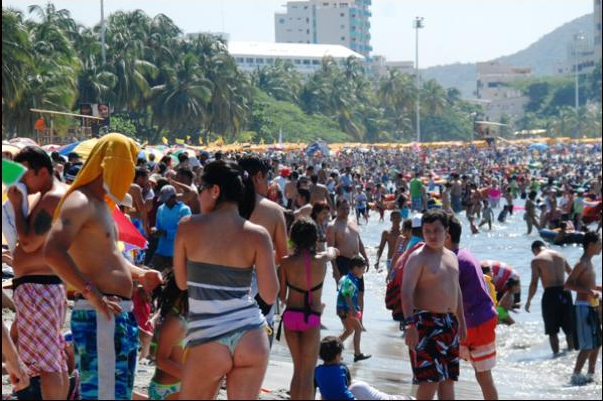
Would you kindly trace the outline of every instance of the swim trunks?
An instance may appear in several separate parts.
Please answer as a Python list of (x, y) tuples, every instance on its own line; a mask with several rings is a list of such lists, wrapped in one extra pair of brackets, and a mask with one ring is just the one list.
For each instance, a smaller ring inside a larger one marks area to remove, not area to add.
[(460, 348), (460, 356), (465, 360), (469, 361), (477, 372), (482, 372), (492, 370), (496, 365), (496, 327), (498, 323), (498, 317), (495, 317), (478, 326), (468, 328), (466, 341), (461, 343)]
[(422, 211), (423, 203), (423, 199), (420, 197), (412, 197), (411, 200), (411, 209), (414, 211)]
[(550, 335), (559, 334), (560, 327), (566, 335), (573, 333), (573, 303), (571, 293), (565, 290), (562, 286), (545, 289), (542, 299), (542, 311), (545, 327), (545, 334)]
[(28, 368), (31, 377), (37, 376), (42, 372), (54, 373), (67, 372), (67, 360), (65, 352), (65, 341), (61, 332), (65, 319), (67, 300), (65, 287), (57, 276), (25, 276), (13, 280), (14, 287), (13, 298), (17, 313), (15, 322), (18, 334), (17, 342), (20, 356)]
[(575, 305), (575, 337), (578, 350), (593, 350), (601, 347), (602, 342), (601, 323), (598, 308), (590, 306), (589, 304), (583, 301), (577, 301)]
[(123, 312), (108, 321), (106, 317), (98, 314), (94, 308), (85, 300), (77, 300), (71, 318), (71, 328), (73, 335), (76, 364), (81, 374), (80, 392), (83, 399), (104, 399), (127, 400), (131, 399), (136, 367), (138, 342), (138, 329), (135, 317), (132, 311), (133, 305), (131, 301), (123, 301), (119, 303)]
[(456, 317), (452, 314), (437, 314), (426, 311), (415, 312), (416, 325), (419, 335), (419, 341), (415, 350), (410, 350), (411, 362), (413, 373), (413, 385), (427, 382), (434, 383), (449, 380), (458, 381), (460, 368), (458, 324)]

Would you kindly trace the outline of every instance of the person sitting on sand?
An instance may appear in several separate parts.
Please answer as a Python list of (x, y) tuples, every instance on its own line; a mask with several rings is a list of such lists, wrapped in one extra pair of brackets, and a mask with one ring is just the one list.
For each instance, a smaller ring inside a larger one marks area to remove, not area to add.
[(292, 356), (294, 369), (290, 392), (291, 399), (314, 399), (313, 372), (317, 362), (319, 345), (322, 308), (321, 304), (322, 288), (327, 268), (327, 262), (335, 259), (339, 252), (334, 248), (328, 248), (326, 253), (316, 253), (316, 245), (319, 231), (312, 220), (302, 219), (294, 223), (291, 229), (291, 239), (296, 253), (284, 258), (279, 269), (280, 285), (280, 298), (282, 303), (286, 304), (286, 308), (282, 315), (281, 323), (284, 324), (286, 340)]
[(344, 344), (336, 337), (330, 336), (321, 339), (319, 354), (324, 363), (315, 368), (314, 375), (315, 378), (314, 383), (315, 387), (319, 389), (323, 400), (410, 400), (414, 398), (400, 395), (390, 395), (382, 392), (362, 381), (352, 381), (350, 372), (346, 365), (342, 363), (342, 353), (344, 349)]

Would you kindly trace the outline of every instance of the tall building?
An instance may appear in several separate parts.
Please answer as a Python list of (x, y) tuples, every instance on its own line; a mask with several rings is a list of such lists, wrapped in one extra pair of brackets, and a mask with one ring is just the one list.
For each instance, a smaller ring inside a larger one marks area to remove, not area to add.
[(602, 56), (602, 11), (602, 7), (601, 0), (594, 0), (594, 35), (595, 57), (595, 61), (601, 60)]
[(531, 68), (520, 68), (502, 64), (495, 61), (477, 63), (477, 98), (483, 101), (484, 106), (488, 120), (493, 121), (499, 121), (502, 115), (508, 115), (509, 117), (516, 118), (523, 115), (525, 106), (529, 99), (518, 90), (507, 84), (514, 80), (530, 76), (531, 72)]
[(286, 13), (275, 13), (275, 41), (287, 43), (324, 44), (342, 45), (368, 58), (372, 49), (370, 45), (370, 24), (369, 19), (371, 15), (369, 8), (372, 0), (341, 0), (335, 1), (321, 0), (309, 0), (307, 1), (293, 1), (286, 4)]

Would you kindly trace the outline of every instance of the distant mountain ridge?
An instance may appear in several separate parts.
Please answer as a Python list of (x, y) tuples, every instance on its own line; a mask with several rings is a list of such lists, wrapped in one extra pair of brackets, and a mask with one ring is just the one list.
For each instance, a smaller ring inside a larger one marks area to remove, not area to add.
[[(527, 48), (510, 55), (500, 57), (495, 60), (518, 67), (531, 67), (533, 76), (545, 76), (553, 74), (555, 64), (567, 59), (568, 44), (573, 40), (573, 35), (581, 31), (592, 44), (593, 33), (593, 22), (594, 14), (590, 13), (566, 23), (545, 35)], [(461, 91), (463, 97), (471, 98), (475, 97), (474, 92), (476, 88), (476, 65), (472, 63), (457, 63), (453, 64), (431, 67), (422, 71), (422, 76), (424, 80), (434, 79), (446, 87), (455, 87)]]

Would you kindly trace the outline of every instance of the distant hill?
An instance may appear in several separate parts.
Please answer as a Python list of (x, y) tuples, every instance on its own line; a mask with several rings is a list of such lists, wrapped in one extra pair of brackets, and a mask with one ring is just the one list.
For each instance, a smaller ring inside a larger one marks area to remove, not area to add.
[[(500, 57), (495, 59), (503, 63), (521, 67), (531, 67), (533, 76), (541, 76), (552, 75), (554, 67), (556, 62), (563, 61), (567, 58), (567, 46), (573, 39), (573, 35), (579, 31), (583, 32), (587, 38), (592, 44), (593, 32), (593, 14), (589, 13), (565, 24), (545, 35), (527, 48), (510, 55)], [(476, 66), (472, 63), (458, 63), (447, 65), (431, 67), (422, 71), (423, 79), (435, 79), (445, 87), (457, 87), (462, 93), (463, 97), (473, 98), (476, 85)]]

